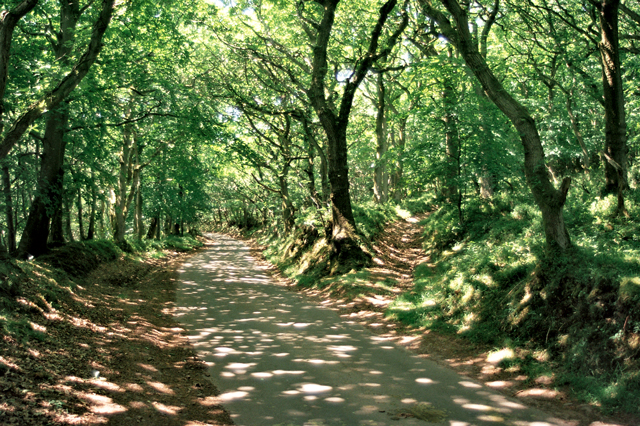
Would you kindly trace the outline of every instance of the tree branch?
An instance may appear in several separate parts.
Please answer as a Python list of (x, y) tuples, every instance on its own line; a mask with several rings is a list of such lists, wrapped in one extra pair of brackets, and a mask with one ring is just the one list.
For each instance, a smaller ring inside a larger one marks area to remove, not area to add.
[(60, 82), (53, 90), (47, 91), (43, 97), (34, 103), (17, 119), (9, 130), (0, 144), (0, 159), (5, 158), (13, 147), (28, 129), (42, 114), (54, 108), (67, 98), (85, 76), (95, 61), (102, 47), (102, 40), (113, 14), (115, 0), (103, 0), (101, 12), (94, 25), (90, 41), (85, 52), (73, 68)]

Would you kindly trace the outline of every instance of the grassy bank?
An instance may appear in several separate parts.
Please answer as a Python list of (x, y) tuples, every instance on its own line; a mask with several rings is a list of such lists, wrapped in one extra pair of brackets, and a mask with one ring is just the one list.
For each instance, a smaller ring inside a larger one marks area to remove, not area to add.
[(502, 360), (502, 367), (520, 369), (532, 382), (544, 375), (552, 379), (555, 387), (569, 386), (577, 398), (601, 408), (604, 413), (621, 412), (640, 414), (640, 256), (639, 223), (635, 220), (640, 212), (638, 200), (628, 200), (629, 218), (613, 216), (616, 204), (615, 196), (595, 200), (580, 191), (574, 191), (565, 209), (574, 247), (563, 255), (549, 256), (545, 253), (539, 214), (525, 199), (506, 198), (468, 203), (465, 207), (465, 223), (459, 224), (457, 210), (442, 203), (423, 223), (426, 237), (425, 249), (431, 254), (431, 261), (418, 267), (415, 272), (415, 288), (397, 298), (387, 312), (389, 316), (406, 324), (457, 334), (473, 341), (494, 346), (496, 350), (507, 349), (511, 355)]

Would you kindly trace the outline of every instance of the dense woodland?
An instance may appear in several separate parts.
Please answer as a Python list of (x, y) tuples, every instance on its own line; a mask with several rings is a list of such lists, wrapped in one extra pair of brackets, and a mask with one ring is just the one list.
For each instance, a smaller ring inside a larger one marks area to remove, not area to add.
[(564, 208), (569, 192), (589, 192), (594, 200), (612, 193), (617, 196), (615, 215), (630, 216), (624, 201), (635, 185), (634, 175), (636, 31), (640, 18), (633, 5), (618, 1), (526, 2), (365, 2), (344, 5), (340, 1), (287, 3), (194, 1), (186, 3), (12, 1), (4, 6), (1, 56), (3, 208), (3, 249), (22, 257), (44, 253), (47, 243), (110, 237), (119, 242), (187, 230), (207, 220), (236, 220), (245, 226), (274, 221), (288, 232), (306, 209), (331, 209), (330, 236), (337, 252), (357, 254), (353, 203), (400, 201), (431, 192), (459, 208), (459, 225), (465, 225), (464, 208), (469, 199), (499, 197), (505, 193), (526, 193), (536, 204), (548, 249), (564, 251), (573, 246)]
[[(618, 377), (603, 387), (613, 402), (621, 387), (640, 396), (638, 369), (640, 349), (640, 221), (638, 142), (640, 131), (640, 3), (630, 0), (300, 0), (163, 0), (3, 0), (0, 11), (0, 140), (1, 194), (0, 248), (6, 255), (27, 259), (69, 242), (111, 238), (123, 249), (149, 240), (224, 226), (263, 230), (276, 239), (299, 235), (298, 242), (325, 238), (329, 263), (356, 268), (372, 262), (367, 247), (372, 217), (387, 217), (394, 208), (431, 214), (425, 222), (426, 243), (437, 271), (417, 270), (417, 286), (440, 301), (436, 324), (444, 318), (460, 330), (501, 306), (486, 328), (476, 327), (476, 337), (491, 340), (492, 329), (538, 343), (558, 342), (553, 353), (570, 353), (564, 361), (595, 376)], [(431, 321), (420, 294), (407, 295), (404, 304), (412, 304), (410, 322)], [(601, 359), (587, 349), (595, 344), (608, 347)], [(576, 327), (593, 321), (595, 332), (581, 333)]]

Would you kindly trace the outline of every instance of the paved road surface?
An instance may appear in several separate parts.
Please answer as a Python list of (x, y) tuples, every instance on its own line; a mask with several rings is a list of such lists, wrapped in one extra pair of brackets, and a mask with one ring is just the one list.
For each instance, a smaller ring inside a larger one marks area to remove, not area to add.
[[(211, 377), (222, 392), (223, 405), (230, 411), (236, 424), (245, 426), (394, 425), (439, 425), (456, 426), (489, 425), (543, 426), (565, 424), (548, 415), (525, 406), (430, 361), (413, 355), (382, 337), (374, 335), (359, 325), (340, 318), (336, 312), (311, 303), (302, 296), (272, 282), (264, 270), (255, 264), (244, 243), (216, 233), (214, 246), (191, 258), (182, 268), (177, 315), (202, 359), (209, 363)], [(412, 412), (417, 413), (422, 419), (405, 415)]]

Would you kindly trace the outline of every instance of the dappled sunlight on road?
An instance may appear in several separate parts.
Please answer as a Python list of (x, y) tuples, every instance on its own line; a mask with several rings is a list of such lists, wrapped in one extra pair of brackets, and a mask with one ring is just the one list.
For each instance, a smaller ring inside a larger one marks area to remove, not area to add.
[(390, 338), (372, 335), (354, 322), (344, 322), (333, 310), (312, 304), (299, 295), (273, 283), (263, 268), (256, 267), (243, 244), (224, 236), (215, 235), (216, 242), (209, 250), (191, 258), (183, 267), (175, 315), (189, 333), (189, 339), (209, 368), (212, 378), (223, 394), (216, 398), (229, 410), (237, 425), (387, 425), (396, 420), (402, 425), (439, 424), (452, 426), (505, 424), (529, 426), (570, 425), (514, 402), (471, 380), (464, 378), (429, 361), (412, 355), (404, 349), (397, 347)]

